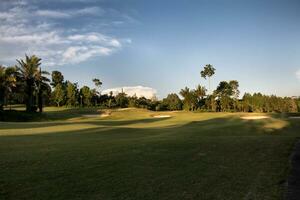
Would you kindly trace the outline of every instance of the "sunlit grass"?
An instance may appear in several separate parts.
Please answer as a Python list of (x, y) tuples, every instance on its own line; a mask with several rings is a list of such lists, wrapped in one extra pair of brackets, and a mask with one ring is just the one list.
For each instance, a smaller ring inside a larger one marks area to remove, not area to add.
[[(292, 148), (299, 135), (300, 121), (295, 119), (291, 120), (286, 116), (270, 114), (269, 118), (256, 120), (242, 120), (241, 116), (249, 115), (244, 113), (197, 113), (181, 111), (177, 112), (154, 112), (140, 109), (110, 110), (110, 115), (106, 117), (101, 117), (102, 112), (108, 112), (94, 108), (78, 109), (64, 108), (46, 108), (43, 120), (38, 122), (0, 122), (0, 199), (205, 199), (281, 199), (283, 192), (283, 183), (288, 171), (289, 163), (288, 159)], [(170, 118), (154, 118), (153, 115), (170, 115)], [(248, 114), (251, 116), (259, 114)]]

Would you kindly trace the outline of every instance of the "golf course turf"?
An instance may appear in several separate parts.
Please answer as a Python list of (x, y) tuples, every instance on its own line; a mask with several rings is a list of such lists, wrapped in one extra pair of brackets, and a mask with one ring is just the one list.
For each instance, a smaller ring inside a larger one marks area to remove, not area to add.
[[(261, 117), (256, 120), (248, 120), (240, 117), (247, 116), (263, 115), (261, 114), (227, 113), (159, 112), (154, 112), (138, 109), (113, 110), (110, 115), (105, 117), (97, 116), (97, 109), (61, 109), (48, 108), (40, 121), (30, 122), (0, 122), (0, 199), (102, 199), (106, 200), (115, 199), (159, 199), (244, 200), (257, 199), (262, 200), (283, 199), (286, 182), (290, 167), (289, 158), (294, 145), (300, 135), (300, 119), (292, 119), (285, 115), (270, 114), (268, 118)], [(153, 117), (160, 115), (169, 117)]]

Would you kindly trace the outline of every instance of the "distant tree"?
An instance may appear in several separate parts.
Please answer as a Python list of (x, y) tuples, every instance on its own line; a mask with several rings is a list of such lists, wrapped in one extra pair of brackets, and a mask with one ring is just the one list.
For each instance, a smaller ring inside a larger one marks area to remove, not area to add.
[[(35, 85), (40, 72), (39, 68), (41, 64), (41, 59), (34, 55), (30, 57), (26, 55), (25, 57), (25, 61), (21, 59), (22, 60), (17, 60), (17, 61), (19, 65), (18, 67), (20, 79), (24, 82), (25, 91), (26, 107), (26, 111), (29, 112), (36, 111), (36, 107), (34, 105), (34, 99)], [(41, 72), (42, 74), (45, 72)]]
[(240, 92), (239, 89), (239, 82), (236, 80), (232, 80), (228, 82), (230, 83), (229, 84), (230, 86), (232, 91), (232, 95), (233, 101), (232, 100), (233, 106), (234, 111), (239, 111), (241, 106), (240, 107), (240, 103), (238, 99), (239, 97)]
[(199, 100), (204, 98), (206, 95), (206, 91), (207, 91), (205, 87), (200, 85), (198, 85), (195, 90), (195, 92)]
[(83, 99), (83, 103), (85, 106), (89, 106), (91, 105), (92, 93), (89, 87), (88, 86), (84, 86), (80, 89), (80, 93)]
[(215, 73), (216, 69), (210, 64), (207, 64), (201, 72), (200, 71), (201, 77), (203, 77), (205, 80), (208, 76), (209, 82), (209, 93), (211, 90), (211, 78)]
[(184, 96), (183, 104), (183, 108), (186, 110), (195, 110), (197, 107), (198, 102), (197, 100), (197, 96), (194, 90), (190, 90), (190, 89), (186, 87), (180, 91), (180, 94), (183, 98)]
[(122, 108), (128, 107), (129, 100), (128, 99), (127, 95), (123, 92), (119, 93), (115, 96), (115, 98), (117, 105), (118, 106)]
[(67, 87), (66, 91), (67, 103), (68, 106), (74, 106), (76, 105), (77, 97), (76, 92), (77, 94), (77, 84), (75, 84), (69, 81), (67, 81)]
[(222, 111), (226, 111), (230, 110), (233, 105), (233, 100), (232, 102), (231, 96), (235, 94), (234, 93), (232, 86), (231, 87), (230, 83), (229, 83), (225, 81), (221, 81), (218, 86), (214, 93), (216, 94), (218, 98), (218, 102), (220, 107), (218, 110)]
[(166, 106), (166, 109), (171, 110), (181, 110), (182, 108), (182, 102), (180, 98), (179, 98), (177, 94), (173, 93), (170, 94), (169, 93), (167, 97), (163, 99), (162, 103)]
[(62, 102), (65, 100), (65, 95), (62, 84), (57, 84), (54, 89), (53, 94), (52, 92), (53, 100), (57, 105), (57, 107), (60, 107)]
[(64, 78), (64, 77), (61, 72), (57, 71), (53, 71), (51, 75), (52, 79), (51, 85), (54, 87), (56, 87), (56, 85), (61, 84), (63, 84)]
[(3, 109), (5, 102), (5, 100), (12, 91), (13, 88), (16, 87), (16, 79), (15, 74), (17, 70), (16, 67), (8, 67), (6, 68), (2, 66), (0, 66), (0, 110), (4, 110)]

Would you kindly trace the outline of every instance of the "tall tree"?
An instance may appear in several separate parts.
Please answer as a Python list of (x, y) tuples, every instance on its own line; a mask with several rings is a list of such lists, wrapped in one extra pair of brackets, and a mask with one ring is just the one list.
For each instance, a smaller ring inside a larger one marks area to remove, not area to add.
[(229, 82), (230, 88), (231, 86), (232, 92), (234, 94), (232, 94), (235, 99), (238, 99), (240, 92), (238, 88), (239, 88), (239, 82), (236, 80), (232, 80)]
[(83, 104), (89, 106), (91, 105), (92, 93), (89, 87), (87, 86), (83, 86), (80, 90), (80, 94), (83, 100)]
[(70, 106), (75, 106), (76, 104), (77, 97), (76, 99), (77, 84), (72, 83), (69, 81), (67, 81), (67, 87), (66, 91), (67, 101), (67, 105)]
[(102, 84), (102, 83), (99, 79), (95, 78), (91, 81), (93, 81), (96, 87), (96, 88), (93, 92), (93, 94), (95, 102), (95, 106), (97, 106), (97, 99), (99, 93), (101, 97), (101, 95), (100, 91), (99, 91)]
[(16, 86), (16, 77), (15, 75), (16, 71), (16, 67), (7, 67), (0, 66), (0, 110), (4, 110), (3, 109), (5, 102), (6, 97), (7, 99), (8, 94), (12, 92), (12, 88)]
[(212, 66), (214, 65), (209, 64), (208, 63), (200, 73), (202, 78), (203, 77), (205, 80), (208, 76), (209, 84), (209, 92), (211, 92), (211, 77), (215, 74), (215, 70), (217, 70)]
[(25, 60), (17, 60), (18, 64), (19, 64), (18, 69), (20, 72), (20, 77), (22, 81), (24, 81), (26, 97), (26, 111), (28, 112), (37, 111), (34, 107), (34, 98), (35, 84), (40, 72), (39, 69), (40, 64), (41, 66), (41, 59), (34, 55), (30, 57), (26, 55), (25, 56)]

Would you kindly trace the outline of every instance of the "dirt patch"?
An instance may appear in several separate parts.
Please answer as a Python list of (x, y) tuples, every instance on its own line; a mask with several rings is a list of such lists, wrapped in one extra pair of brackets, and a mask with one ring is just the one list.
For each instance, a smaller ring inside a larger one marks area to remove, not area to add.
[(241, 117), (241, 119), (250, 120), (254, 120), (267, 119), (271, 117), (268, 116), (245, 116)]
[(168, 115), (155, 115), (152, 117), (157, 118), (170, 118), (172, 116)]

